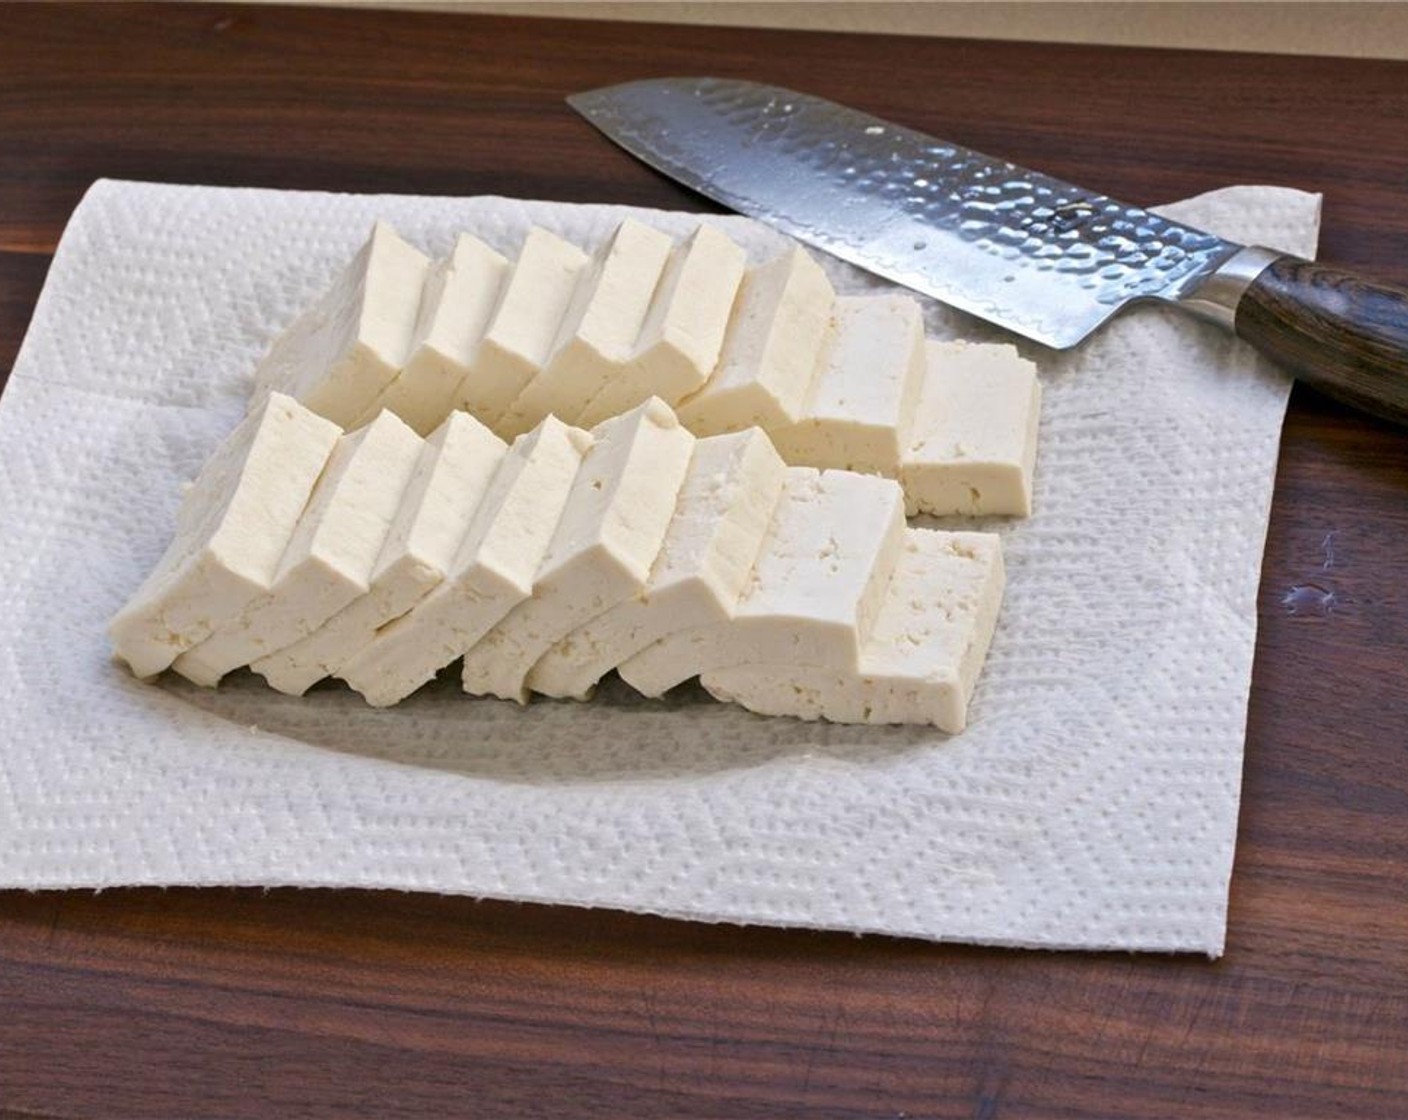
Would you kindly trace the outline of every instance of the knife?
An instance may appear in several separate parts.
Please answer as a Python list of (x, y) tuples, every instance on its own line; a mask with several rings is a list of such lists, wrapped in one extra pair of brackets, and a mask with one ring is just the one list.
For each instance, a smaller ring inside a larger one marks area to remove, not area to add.
[(568, 103), (617, 144), (658, 170), (712, 199), (879, 275), (1056, 349), (1072, 348), (1122, 308), (1137, 301), (1162, 300), (1230, 329), (1302, 379), (1351, 405), (1408, 425), (1408, 291), (1258, 246), (1245, 247), (1101, 194), (809, 95), (769, 85), (704, 77), (636, 81), (570, 96)]

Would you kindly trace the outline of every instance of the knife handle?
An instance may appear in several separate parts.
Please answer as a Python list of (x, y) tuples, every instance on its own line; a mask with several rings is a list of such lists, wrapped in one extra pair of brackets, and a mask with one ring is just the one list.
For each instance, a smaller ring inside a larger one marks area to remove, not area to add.
[(1235, 306), (1234, 328), (1237, 335), (1308, 383), (1354, 407), (1408, 426), (1408, 290), (1376, 282), (1343, 270), (1291, 256), (1276, 256), (1248, 282)]

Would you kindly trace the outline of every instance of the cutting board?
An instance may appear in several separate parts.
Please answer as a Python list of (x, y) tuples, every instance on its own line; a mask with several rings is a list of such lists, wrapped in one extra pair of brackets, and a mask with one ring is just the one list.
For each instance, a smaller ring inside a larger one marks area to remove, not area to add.
[[(247, 1116), (310, 1114), (649, 1116), (1408, 1115), (1408, 528), (1408, 436), (1298, 388), (1287, 421), (1266, 553), (1228, 948), (1223, 962), (1004, 952), (812, 933), (708, 927), (616, 914), (359, 892), (134, 891), (0, 897), (0, 1115)], [(512, 195), (700, 209), (708, 205), (621, 154), (564, 108), (565, 93), (633, 78), (704, 72), (789, 84), (1149, 205), (1234, 183), (1274, 183), (1325, 192), (1323, 258), (1408, 284), (1408, 63), (372, 12), (197, 6), (18, 7), (0, 13), (0, 378), (9, 369), (67, 214), (97, 176), (311, 189)]]

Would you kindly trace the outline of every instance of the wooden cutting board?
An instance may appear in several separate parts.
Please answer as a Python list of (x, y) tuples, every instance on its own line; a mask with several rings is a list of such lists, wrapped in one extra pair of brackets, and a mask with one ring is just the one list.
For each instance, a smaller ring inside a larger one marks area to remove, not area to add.
[[(391, 893), (195, 890), (0, 895), (0, 1117), (544, 1116), (1268, 1116), (1408, 1116), (1408, 436), (1297, 389), (1286, 426), (1260, 596), (1261, 624), (1250, 709), (1242, 827), (1225, 960), (1009, 952), (830, 934), (710, 927), (643, 917)], [(705, 72), (792, 85), (1149, 205), (1234, 183), (1277, 183), (1325, 192), (1323, 257), (1408, 284), (1408, 63), (681, 27), (220, 6), (14, 7), (0, 9), (0, 378), (10, 367), (66, 217), (96, 176), (330, 190), (513, 195), (697, 209), (704, 203), (618, 152), (563, 106), (567, 92), (634, 78)]]

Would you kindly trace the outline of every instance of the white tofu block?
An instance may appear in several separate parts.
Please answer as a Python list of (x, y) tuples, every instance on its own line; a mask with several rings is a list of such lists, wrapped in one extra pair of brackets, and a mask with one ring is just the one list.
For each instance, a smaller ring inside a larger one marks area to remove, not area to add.
[(409, 611), (446, 576), (507, 450), (504, 442), (466, 412), (456, 411), (426, 440), (372, 574), (369, 589), (307, 637), (251, 664), (277, 691), (299, 696), (321, 679), (332, 676), (374, 639), (379, 629)]
[(447, 577), (405, 614), (380, 628), (375, 637), (337, 673), (373, 706), (384, 707), (404, 699), (477, 644), (507, 613), (533, 593), (534, 579), (556, 529), (583, 458), (593, 442), (590, 434), (549, 417), (536, 430), (516, 439), (502, 461), (460, 547)]
[(913, 297), (899, 293), (837, 299), (835, 310), (835, 329), (822, 356), (821, 365), (801, 418), (796, 424), (769, 430), (776, 446), (788, 464), (854, 470), (897, 478), (924, 376), (924, 341), (922, 312)]
[(408, 360), (394, 380), (383, 391), (369, 415), (374, 415), (383, 409), (393, 412), (424, 437), (433, 432), (458, 404), (475, 355), (497, 307), (511, 267), (505, 258), (477, 238), (461, 233), (452, 255), (436, 263), (427, 276)]
[(654, 697), (701, 673), (739, 663), (815, 665), (856, 672), (863, 642), (869, 634), (903, 544), (904, 522), (903, 498), (898, 484), (892, 480), (847, 472), (789, 468), (786, 483), (751, 578), (731, 621), (678, 632), (657, 642), (618, 667), (621, 678), (644, 695)]
[(702, 684), (717, 699), (735, 702), (759, 714), (858, 724), (928, 724), (955, 734), (966, 726), (968, 704), (993, 635), (1003, 592), (1004, 578), (1000, 539), (994, 534), (941, 532), (914, 528), (905, 532), (905, 545), (871, 633), (863, 646), (856, 674), (802, 665), (733, 665), (703, 674)]
[(550, 696), (586, 699), (602, 676), (657, 641), (677, 631), (728, 621), (748, 583), (783, 487), (787, 469), (762, 430), (754, 430), (700, 439), (695, 445), (664, 541), (642, 594), (624, 600), (562, 638), (536, 662), (528, 676), (529, 689)]
[(1021, 358), (1012, 345), (930, 342), (926, 344), (927, 367), (914, 427), (900, 469), (910, 515), (1030, 515), (1042, 392), (1034, 364)]
[(576, 421), (589, 427), (631, 408), (654, 395), (672, 406), (705, 384), (718, 363), (725, 334), (744, 273), (747, 253), (726, 235), (711, 226), (701, 225), (684, 245), (675, 247), (654, 295), (632, 358), (595, 396)]
[(422, 440), (391, 413), (383, 413), (370, 425), (340, 437), (296, 527), (268, 592), (251, 601), (240, 613), (217, 628), (211, 636), (176, 659), (172, 667), (194, 683), (213, 688), (226, 673), (294, 643), (322, 626), (327, 620), (368, 589), (370, 577), (421, 451)]
[(606, 421), (592, 432), (594, 443), (584, 459), (535, 582), (531, 598), (517, 606), (465, 654), (462, 677), (465, 692), (527, 702), (527, 676), (534, 665), (556, 642), (595, 616), (643, 590), (672, 519), (695, 440), (663, 402), (652, 398), (632, 411)]
[(714, 374), (698, 391), (679, 404), (680, 421), (700, 436), (743, 430), (753, 425), (769, 430), (798, 422), (808, 397), (831, 325), (836, 296), (826, 274), (810, 255), (799, 247), (745, 274)]
[(629, 363), (674, 242), (667, 235), (631, 219), (625, 219), (608, 242), (597, 251), (583, 274), (562, 322), (547, 364), (526, 386), (496, 426), (501, 435), (510, 436), (528, 430), (549, 414), (575, 424), (590, 400)]
[(273, 393), (249, 413), (206, 462), (182, 502), (173, 539), (153, 571), (109, 623), (108, 632), (116, 653), (140, 679), (155, 676), (269, 589), (300, 516), (340, 436), (340, 429), (281, 393)]
[(345, 428), (354, 427), (368, 412), (385, 387), (391, 383), (409, 357), (423, 285), (431, 263), (425, 255), (402, 240), (390, 226), (377, 221), (369, 239), (321, 300), (297, 319), (275, 342), (255, 373), (256, 395), (274, 389), (294, 397), (312, 410)]
[(497, 426), (505, 411), (546, 364), (588, 258), (581, 250), (543, 229), (531, 228), (504, 286), (504, 290), (460, 388), (458, 405), (503, 435)]

